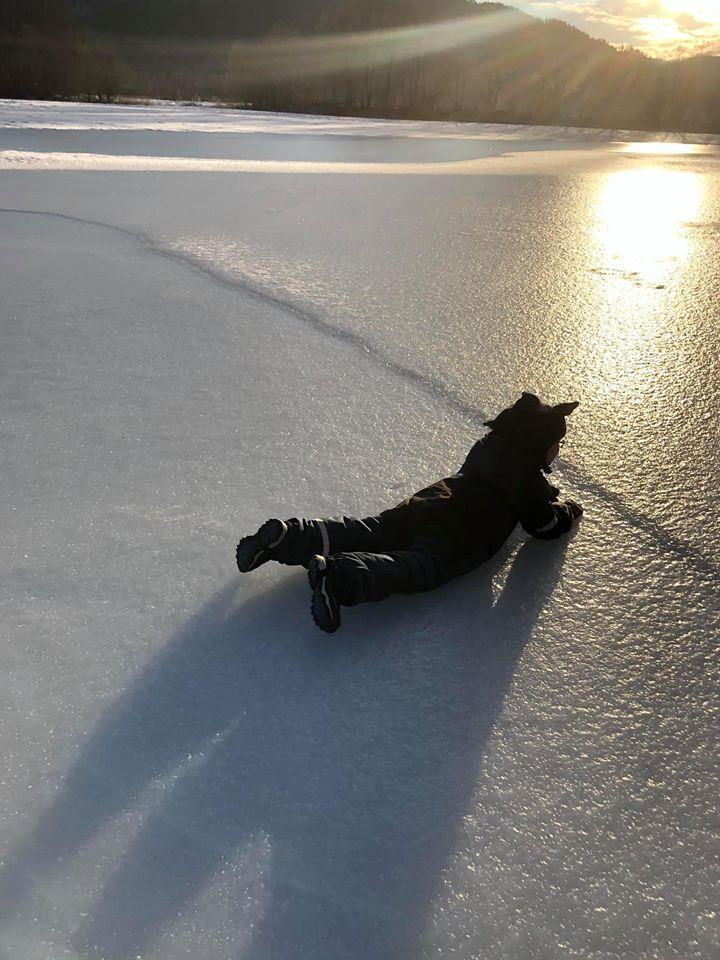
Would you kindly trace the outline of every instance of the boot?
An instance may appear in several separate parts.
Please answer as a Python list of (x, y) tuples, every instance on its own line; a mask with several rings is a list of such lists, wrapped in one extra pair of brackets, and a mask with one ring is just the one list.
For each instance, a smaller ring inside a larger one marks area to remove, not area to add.
[(263, 524), (255, 534), (241, 539), (237, 546), (236, 553), (237, 568), (244, 573), (254, 570), (266, 562), (275, 558), (273, 554), (274, 549), (280, 544), (287, 532), (287, 525), (284, 521), (277, 519), (270, 519)]
[(341, 622), (340, 615), (340, 608), (329, 573), (326, 559), (320, 555), (316, 555), (311, 559), (308, 569), (308, 578), (312, 592), (311, 611), (314, 622), (323, 632), (334, 633), (339, 627)]

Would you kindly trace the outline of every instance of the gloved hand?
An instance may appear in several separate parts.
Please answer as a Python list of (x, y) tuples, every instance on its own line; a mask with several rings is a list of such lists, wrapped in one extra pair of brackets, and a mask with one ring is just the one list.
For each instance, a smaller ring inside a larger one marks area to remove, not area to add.
[(565, 505), (569, 508), (573, 521), (579, 519), (583, 514), (583, 508), (580, 504), (573, 500), (569, 499), (565, 501)]

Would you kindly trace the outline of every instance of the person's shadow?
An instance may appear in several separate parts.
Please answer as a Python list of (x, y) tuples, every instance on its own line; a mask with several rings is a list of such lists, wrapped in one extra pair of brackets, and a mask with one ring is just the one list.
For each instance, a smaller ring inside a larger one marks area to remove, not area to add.
[(109, 708), (73, 765), (56, 801), (6, 861), (0, 875), (0, 898), (5, 916), (12, 915), (40, 877), (71, 870), (69, 862), (109, 822), (132, 806), (145, 789), (165, 777), (161, 796), (73, 939), (79, 953), (116, 960), (138, 957), (194, 901), (225, 863), (263, 838), (269, 846), (263, 903), (249, 946), (234, 945), (240, 956), (268, 960), (332, 958), (399, 960), (416, 956), (443, 869), (455, 849), (455, 837), (480, 776), (483, 752), (522, 651), (558, 579), (566, 542), (528, 542), (519, 549), (499, 598), (493, 603), (492, 580), (507, 558), (507, 550), (475, 572), (435, 592), (346, 611), (343, 630), (330, 639), (305, 622), (308, 589), (298, 575), (285, 576), (269, 591), (236, 606), (237, 578), (220, 591), (170, 641), (127, 693)]

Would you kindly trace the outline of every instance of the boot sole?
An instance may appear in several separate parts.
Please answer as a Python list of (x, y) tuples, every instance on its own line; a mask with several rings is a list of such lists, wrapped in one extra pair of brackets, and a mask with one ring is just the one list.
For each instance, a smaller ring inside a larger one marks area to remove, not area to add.
[(283, 521), (276, 519), (270, 519), (264, 523), (256, 533), (240, 540), (236, 549), (236, 562), (239, 570), (244, 573), (250, 572), (272, 558), (262, 555), (278, 544), (284, 536), (287, 530), (287, 526)]
[[(339, 605), (328, 594), (326, 584), (326, 578), (322, 575), (326, 568), (324, 558), (314, 557), (310, 561), (308, 567), (308, 580), (312, 590), (311, 613), (314, 623), (322, 630), (327, 633), (334, 633), (340, 625)], [(333, 607), (335, 607), (335, 614), (333, 615)], [(319, 561), (322, 560), (322, 567)]]

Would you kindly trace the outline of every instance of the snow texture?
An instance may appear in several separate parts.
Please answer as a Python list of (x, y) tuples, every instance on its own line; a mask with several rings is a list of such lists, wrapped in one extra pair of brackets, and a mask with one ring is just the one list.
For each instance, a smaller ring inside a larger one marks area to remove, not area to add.
[[(167, 105), (120, 107), (0, 102), (0, 234), (4, 676), (0, 957), (4, 960), (179, 960), (553, 960), (562, 956), (600, 960), (711, 960), (720, 951), (718, 827), (719, 439), (720, 148), (591, 132), (294, 117)], [(553, 402), (581, 399), (554, 478), (587, 509), (578, 531), (561, 543), (528, 542), (518, 533), (486, 567), (433, 593), (345, 611), (343, 629), (330, 639), (312, 626), (304, 573), (270, 565), (241, 578), (232, 565), (235, 541), (269, 517), (371, 513), (456, 468), (486, 419), (525, 388)]]

